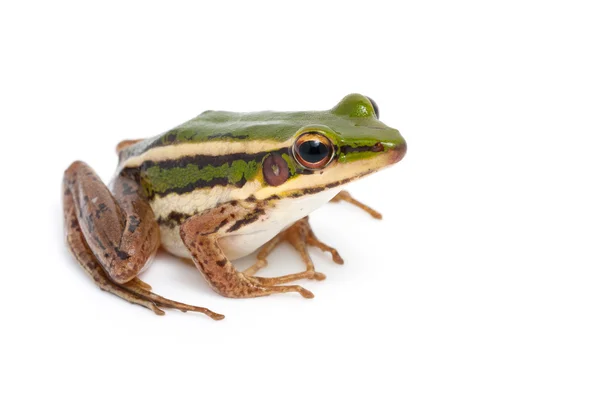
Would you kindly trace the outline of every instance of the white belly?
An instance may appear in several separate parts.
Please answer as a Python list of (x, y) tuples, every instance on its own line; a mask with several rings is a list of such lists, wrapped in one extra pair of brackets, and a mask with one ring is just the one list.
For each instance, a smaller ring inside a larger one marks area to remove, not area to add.
[[(287, 198), (278, 201), (273, 208), (269, 208), (263, 216), (254, 223), (244, 226), (233, 234), (220, 238), (219, 243), (226, 256), (231, 260), (243, 257), (255, 251), (279, 233), (300, 219), (329, 201), (342, 190), (341, 186), (301, 198)], [(164, 248), (171, 253), (179, 257), (190, 258), (190, 254), (180, 238), (178, 226), (171, 228), (161, 225), (161, 241)]]

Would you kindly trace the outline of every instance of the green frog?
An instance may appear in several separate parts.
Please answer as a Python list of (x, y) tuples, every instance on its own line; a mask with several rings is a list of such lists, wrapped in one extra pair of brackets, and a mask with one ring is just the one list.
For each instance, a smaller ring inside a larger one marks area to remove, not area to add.
[[(66, 237), (69, 248), (81, 266), (101, 289), (162, 315), (164, 308), (201, 312), (217, 320), (224, 316), (208, 309), (178, 302), (155, 294), (149, 285), (138, 277), (147, 267), (160, 246), (175, 256), (191, 259), (213, 289), (224, 296), (235, 298), (248, 298), (295, 291), (307, 299), (314, 295), (301, 286), (285, 284), (301, 279), (324, 279), (325, 275), (316, 271), (307, 250), (310, 245), (330, 253), (335, 262), (344, 263), (335, 249), (318, 240), (309, 225), (308, 214), (328, 202), (346, 201), (356, 205), (378, 218), (380, 214), (354, 199), (343, 189), (346, 184), (400, 161), (406, 152), (406, 142), (397, 130), (380, 122), (378, 106), (371, 98), (358, 94), (349, 94), (330, 110), (301, 112), (277, 112), (271, 111), (244, 113), (209, 111), (161, 135), (147, 139), (122, 141), (117, 147), (119, 161), (115, 176), (107, 187), (92, 169), (81, 161), (74, 162), (65, 172), (63, 182), (63, 199)], [(260, 277), (255, 274), (267, 264), (267, 255), (283, 241), (291, 242), (306, 264), (306, 271), (277, 277)], [(257, 262), (243, 272), (234, 268), (232, 261), (257, 251)]]

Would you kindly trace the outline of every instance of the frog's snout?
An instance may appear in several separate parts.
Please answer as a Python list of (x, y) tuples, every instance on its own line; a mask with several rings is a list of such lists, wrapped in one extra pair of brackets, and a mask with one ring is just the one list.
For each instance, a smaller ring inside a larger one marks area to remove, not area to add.
[(406, 153), (407, 149), (407, 147), (406, 142), (402, 142), (398, 144), (397, 144), (393, 147), (389, 149), (390, 164), (394, 164), (402, 160)]

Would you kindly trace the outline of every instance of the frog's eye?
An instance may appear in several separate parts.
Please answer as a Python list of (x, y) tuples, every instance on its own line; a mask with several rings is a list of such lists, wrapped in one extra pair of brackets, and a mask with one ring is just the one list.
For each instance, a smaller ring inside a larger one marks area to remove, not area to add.
[(375, 113), (377, 119), (379, 119), (380, 115), (379, 113), (379, 109), (377, 103), (371, 98), (367, 96), (367, 99), (370, 101)]
[(293, 155), (297, 162), (308, 169), (320, 169), (325, 167), (332, 160), (334, 153), (333, 145), (327, 137), (318, 132), (307, 132), (298, 137), (293, 147)]

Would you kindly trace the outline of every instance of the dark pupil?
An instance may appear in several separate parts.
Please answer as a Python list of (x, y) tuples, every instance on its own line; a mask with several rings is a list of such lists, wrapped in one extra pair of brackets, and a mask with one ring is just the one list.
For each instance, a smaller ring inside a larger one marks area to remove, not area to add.
[(326, 146), (321, 142), (316, 140), (308, 141), (301, 144), (299, 148), (299, 153), (303, 160), (309, 163), (317, 163), (321, 161), (328, 156), (328, 150)]

